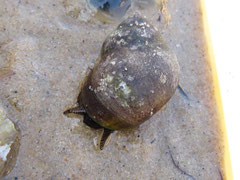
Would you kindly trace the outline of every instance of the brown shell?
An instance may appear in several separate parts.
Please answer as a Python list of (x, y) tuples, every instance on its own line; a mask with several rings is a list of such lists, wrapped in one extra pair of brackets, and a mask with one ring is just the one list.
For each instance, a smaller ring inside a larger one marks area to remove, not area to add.
[(93, 69), (88, 76), (83, 86), (80, 94), (78, 98), (78, 103), (84, 107), (91, 118), (103, 127), (115, 130), (139, 125), (148, 119), (163, 107), (173, 95), (179, 83), (179, 65), (176, 56), (170, 50), (163, 41), (158, 31), (144, 19), (137, 16), (129, 18), (121, 23), (116, 30), (109, 35), (104, 42), (102, 48), (101, 53)]

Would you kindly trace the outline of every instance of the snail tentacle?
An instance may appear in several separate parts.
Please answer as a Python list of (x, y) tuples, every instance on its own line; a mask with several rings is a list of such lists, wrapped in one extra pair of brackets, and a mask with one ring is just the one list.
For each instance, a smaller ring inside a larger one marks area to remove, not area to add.
[(106, 128), (104, 128), (102, 136), (100, 142), (100, 150), (103, 150), (104, 146), (106, 146), (109, 142), (111, 138), (111, 136), (114, 131)]
[(81, 106), (76, 107), (72, 108), (71, 108), (63, 112), (65, 113), (63, 113), (64, 115), (72, 113), (75, 114), (79, 114), (83, 115), (86, 114), (86, 110)]

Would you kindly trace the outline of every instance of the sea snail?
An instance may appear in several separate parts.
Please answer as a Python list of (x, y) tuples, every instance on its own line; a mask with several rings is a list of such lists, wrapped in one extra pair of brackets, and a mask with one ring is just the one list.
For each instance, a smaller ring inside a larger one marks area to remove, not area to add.
[(78, 97), (78, 106), (64, 112), (64, 114), (71, 113), (80, 114), (84, 115), (84, 123), (93, 128), (103, 128), (104, 130), (102, 138), (100, 142), (100, 149), (103, 149), (105, 142), (114, 130), (118, 130), (126, 128), (135, 127), (141, 124), (162, 108), (174, 94), (179, 82), (179, 65), (175, 54), (166, 46), (159, 33), (148, 21), (141, 17), (137, 16), (133, 16), (126, 19), (107, 37), (102, 46), (101, 53), (94, 66), (82, 86), (81, 91)]

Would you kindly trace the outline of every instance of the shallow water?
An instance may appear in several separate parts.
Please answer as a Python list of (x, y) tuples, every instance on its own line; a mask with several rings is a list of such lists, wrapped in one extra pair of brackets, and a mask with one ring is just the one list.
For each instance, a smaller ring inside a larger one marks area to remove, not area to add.
[(165, 40), (176, 54), (180, 63), (181, 71), (180, 82), (189, 98), (177, 91), (166, 107), (138, 128), (115, 133), (107, 147), (102, 151), (96, 150), (94, 143), (102, 131), (94, 131), (82, 123), (82, 118), (69, 118), (63, 115), (63, 111), (76, 102), (76, 98), (79, 92), (79, 85), (88, 70), (96, 60), (100, 51), (102, 43), (108, 34), (114, 29), (121, 19), (115, 20), (110, 23), (104, 23), (95, 18), (97, 11), (84, 1), (71, 0), (20, 1), (0, 1), (0, 58), (5, 60), (1, 66), (7, 66), (13, 71), (12, 75), (0, 79), (0, 100), (9, 118), (17, 123), (22, 132), (21, 146), (15, 169), (4, 179), (46, 179), (203, 179), (221, 179), (222, 174), (221, 163), (221, 133), (218, 129), (218, 112), (213, 94), (214, 90), (212, 85), (211, 70), (208, 64), (201, 20), (201, 11), (197, 0), (174, 0), (168, 2), (171, 19), (170, 24), (165, 24), (163, 19), (159, 22), (159, 12), (157, 6), (146, 7), (137, 1), (132, 1), (132, 5), (123, 18), (130, 16), (136, 13), (146, 17), (161, 33)]

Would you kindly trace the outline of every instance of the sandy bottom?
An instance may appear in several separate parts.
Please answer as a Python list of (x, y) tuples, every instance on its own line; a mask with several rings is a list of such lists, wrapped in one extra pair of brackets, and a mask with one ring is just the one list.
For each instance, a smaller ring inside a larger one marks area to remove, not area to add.
[(102, 131), (94, 131), (82, 123), (82, 118), (69, 118), (63, 115), (63, 111), (73, 105), (79, 92), (79, 87), (89, 66), (97, 59), (102, 43), (107, 35), (114, 29), (118, 23), (104, 24), (94, 18), (94, 12), (86, 5), (85, 1), (73, 0), (18, 1), (14, 0), (0, 1), (0, 66), (13, 71), (0, 79), (0, 102), (6, 111), (9, 118), (16, 122), (22, 132), (21, 146), (15, 169), (4, 179), (49, 179), (53, 180), (58, 179), (159, 179), (167, 180), (172, 179), (180, 180), (184, 179), (213, 180), (222, 179), (220, 143), (221, 139), (221, 133), (218, 129), (218, 113), (213, 95), (214, 91), (210, 74), (211, 70), (207, 62), (205, 44), (202, 32), (201, 11), (197, 0), (175, 0), (169, 1), (169, 9), (172, 19), (169, 25), (158, 22), (158, 12), (156, 7), (141, 8), (134, 3), (125, 16), (125, 18), (137, 12), (142, 15), (147, 17), (152, 24), (161, 31), (162, 36), (176, 54), (181, 67), (181, 84), (188, 95), (188, 99), (178, 90), (163, 111), (156, 114), (149, 120), (136, 129), (116, 132), (113, 136), (108, 146), (102, 151), (96, 150), (94, 143)]

